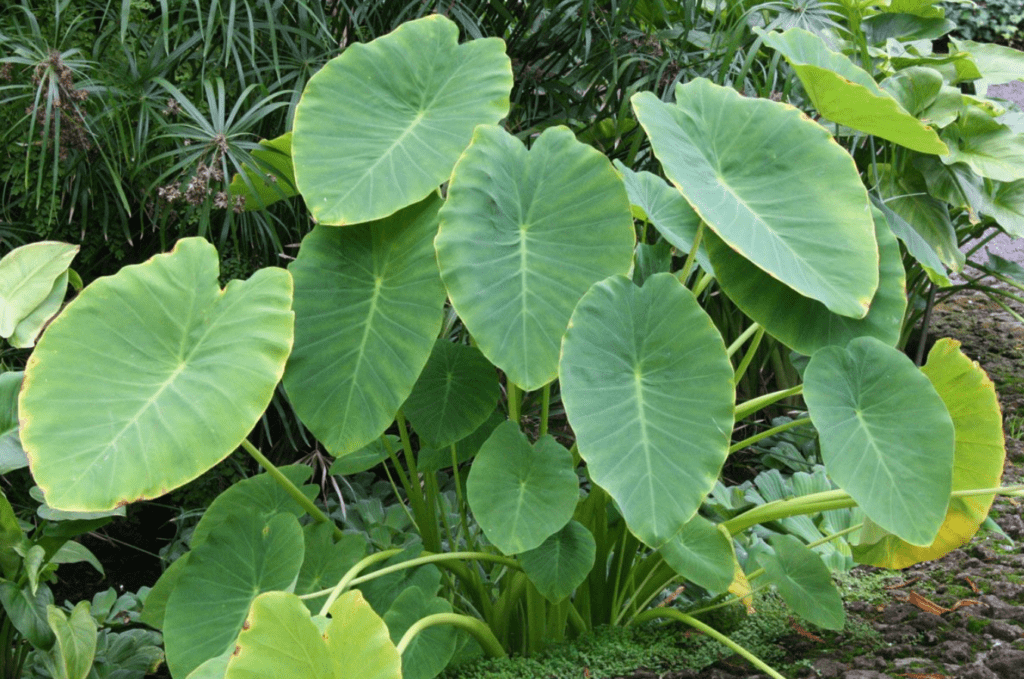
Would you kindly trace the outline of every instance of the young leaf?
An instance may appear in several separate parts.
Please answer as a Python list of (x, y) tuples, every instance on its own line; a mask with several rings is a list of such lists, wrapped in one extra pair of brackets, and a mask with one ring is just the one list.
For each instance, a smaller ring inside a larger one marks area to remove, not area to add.
[(519, 559), (527, 576), (537, 589), (549, 602), (556, 604), (564, 600), (583, 583), (594, 566), (596, 553), (596, 543), (593, 536), (588, 529), (578, 522), (573, 520), (534, 549), (521, 553)]
[(845, 613), (842, 600), (827, 568), (820, 557), (791, 535), (778, 535), (769, 540), (776, 553), (759, 555), (758, 561), (786, 603), (799, 615), (814, 624), (829, 630), (842, 630), (845, 620)]

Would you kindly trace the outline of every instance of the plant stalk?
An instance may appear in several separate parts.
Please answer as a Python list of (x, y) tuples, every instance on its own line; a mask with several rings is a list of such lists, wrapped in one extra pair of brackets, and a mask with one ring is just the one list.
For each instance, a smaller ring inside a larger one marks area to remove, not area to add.
[(397, 645), (398, 654), (402, 654), (417, 634), (432, 626), (439, 625), (450, 625), (463, 630), (472, 635), (490, 658), (505, 658), (507, 654), (490, 629), (484, 622), (469, 616), (452, 613), (441, 613), (429, 615), (419, 620), (408, 629)]

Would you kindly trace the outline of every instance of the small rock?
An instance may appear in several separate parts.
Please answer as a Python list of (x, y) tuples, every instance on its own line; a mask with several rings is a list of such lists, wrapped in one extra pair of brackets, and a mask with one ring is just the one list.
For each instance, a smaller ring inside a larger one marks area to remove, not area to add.
[(990, 634), (995, 638), (1005, 641), (1013, 641), (1024, 636), (1024, 629), (1016, 625), (996, 620), (986, 627), (986, 632)]
[(1016, 606), (1008, 604), (998, 597), (991, 595), (985, 595), (980, 598), (981, 602), (989, 607), (990, 610), (988, 616), (994, 619), (1009, 620), (1024, 620), (1024, 606)]
[(985, 666), (991, 670), (1001, 679), (1024, 679), (1024, 651), (1004, 647), (995, 649), (984, 661)]
[(842, 679), (892, 679), (891, 675), (871, 670), (854, 669), (849, 671), (842, 675)]
[(906, 668), (915, 669), (919, 669), (926, 666), (933, 666), (935, 663), (927, 658), (913, 657), (894, 659), (894, 665), (897, 670), (905, 670)]
[(838, 679), (842, 674), (850, 669), (849, 665), (827, 658), (820, 658), (814, 662), (812, 666), (820, 679)]
[(956, 675), (958, 679), (1001, 679), (994, 672), (983, 665), (972, 665), (963, 669)]
[(875, 656), (858, 656), (852, 660), (853, 667), (856, 669), (871, 670), (884, 670), (887, 666), (887, 662), (882, 658)]
[(945, 641), (939, 648), (939, 656), (946, 662), (964, 664), (973, 660), (974, 654), (969, 643), (964, 641)]

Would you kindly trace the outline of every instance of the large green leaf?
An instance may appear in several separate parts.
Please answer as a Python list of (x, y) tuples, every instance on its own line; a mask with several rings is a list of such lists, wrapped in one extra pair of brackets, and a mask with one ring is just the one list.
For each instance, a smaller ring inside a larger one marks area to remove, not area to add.
[(252, 158), (256, 161), (258, 168), (243, 167), (244, 176), (240, 174), (234, 175), (230, 184), (229, 191), (232, 196), (240, 196), (246, 211), (263, 209), (276, 202), (296, 195), (294, 172), (291, 154), (292, 132), (288, 132), (278, 137), (268, 140), (261, 140), (259, 146), (251, 152)]
[(731, 539), (714, 524), (701, 516), (695, 515), (675, 537), (660, 547), (659, 552), (662, 557), (677, 574), (714, 594), (726, 592), (733, 582), (734, 574), (733, 563), (735, 556)]
[[(978, 364), (972, 361), (959, 350), (960, 342), (943, 338), (935, 344), (921, 370), (931, 382), (947, 407), (955, 428), (955, 446), (952, 487), (954, 491), (998, 487), (1003, 471), (1005, 449), (1000, 408), (993, 383)], [(951, 499), (943, 523), (934, 542), (924, 547), (917, 547), (877, 529), (861, 531), (860, 545), (854, 546), (853, 553), (857, 561), (887, 568), (904, 568), (920, 562), (935, 560), (964, 545), (977, 531), (985, 519), (994, 499), (994, 495), (977, 495)]]
[(823, 461), (832, 479), (853, 498), (873, 521), (913, 545), (931, 545), (945, 517), (952, 483), (954, 427), (947, 409), (931, 383), (904, 354), (869, 336), (852, 340), (846, 347), (827, 347), (813, 355), (805, 371), (804, 395), (812, 422), (818, 430)]
[(832, 313), (820, 302), (800, 295), (753, 265), (729, 248), (713, 233), (707, 234), (707, 243), (719, 283), (731, 300), (752, 319), (764, 326), (769, 333), (798, 353), (810, 355), (821, 347), (833, 345), (845, 346), (854, 337), (869, 335), (893, 346), (899, 341), (906, 304), (905, 274), (898, 244), (881, 212), (874, 208), (875, 232), (880, 252), (879, 287), (872, 302), (868, 315), (859, 320)]
[(475, 347), (439, 339), (435, 344), (429, 359), (402, 410), (423, 442), (433, 447), (446, 447), (466, 437), (483, 424), (494, 411), (499, 395), (499, 386), (495, 369)]
[(705, 222), (718, 236), (750, 261), (805, 296), (822, 301), (832, 312), (857, 318), (865, 316), (878, 283), (878, 261), (866, 191), (851, 157), (820, 127), (793, 108), (769, 100), (745, 98), (730, 88), (719, 87), (702, 78), (676, 87), (676, 105), (665, 103), (648, 91), (633, 96), (632, 104), (669, 179), (676, 185)]
[(18, 394), (22, 384), (23, 372), (6, 372), (0, 374), (0, 474), (5, 474), (28, 465), (28, 461), (20, 442), (18, 412)]
[(726, 457), (733, 424), (734, 372), (720, 335), (692, 294), (673, 275), (665, 273), (649, 277), (641, 289), (624, 277), (614, 276), (594, 285), (578, 304), (563, 342), (559, 376), (564, 407), (591, 477), (616, 500), (632, 533), (654, 549), (672, 539), (692, 517), (708, 492), (713, 488)]
[(594, 566), (596, 554), (596, 542), (590, 531), (580, 523), (573, 520), (534, 549), (522, 553), (518, 557), (525, 573), (541, 594), (552, 603), (558, 603), (564, 600), (583, 583)]
[(949, 146), (950, 154), (941, 158), (943, 162), (949, 164), (960, 162), (967, 163), (978, 175), (999, 181), (1011, 181), (1024, 179), (1024, 138), (1005, 125), (1000, 123), (987, 112), (976, 106), (966, 106), (961, 112), (957, 122), (943, 130), (942, 136)]
[[(507, 420), (507, 415), (500, 406), (494, 410), (486, 421), (472, 433), (455, 444), (455, 460), (460, 464), (473, 458), (497, 426)], [(444, 448), (421, 448), (418, 454), (417, 464), (419, 472), (433, 472), (454, 466), (451, 446)]]
[(51, 295), (56, 281), (64, 273), (79, 250), (78, 246), (58, 242), (42, 241), (16, 248), (0, 259), (0, 337), (7, 338), (13, 334), (18, 325)]
[(284, 378), (284, 386), (299, 418), (336, 458), (358, 450), (382, 435), (409, 394), (428, 359), (442, 323), (445, 294), (436, 266), (432, 242), (437, 230), (440, 197), (434, 193), (425, 200), (377, 222), (346, 229), (318, 227), (304, 238), (297, 259), (288, 267), (295, 279), (295, 344)]
[[(442, 672), (456, 652), (457, 629), (449, 625), (434, 625), (418, 633), (407, 646), (402, 654), (402, 679), (432, 679)], [(454, 610), (449, 602), (418, 587), (409, 587), (398, 596), (383, 618), (393, 643), (397, 645), (406, 631), (419, 620), (429, 615), (450, 613)]]
[(467, 499), (475, 517), (487, 538), (505, 554), (515, 554), (536, 548), (546, 539), (564, 526), (571, 520), (579, 495), (579, 482), (574, 469), (572, 455), (551, 436), (542, 436), (532, 447), (515, 422), (507, 421), (497, 427), (475, 457), (466, 483)]
[(919, 118), (934, 104), (941, 93), (944, 81), (941, 73), (934, 69), (923, 67), (910, 67), (900, 71), (882, 81), (879, 86), (883, 90), (898, 101), (903, 109), (912, 115)]
[(766, 44), (783, 54), (793, 67), (816, 109), (826, 118), (842, 125), (871, 134), (924, 153), (944, 154), (949, 151), (935, 132), (902, 107), (899, 102), (879, 87), (868, 73), (854, 64), (844, 55), (830, 50), (821, 38), (805, 30), (794, 28), (781, 34), (761, 32)]
[(376, 439), (357, 451), (345, 455), (335, 460), (329, 469), (329, 473), (333, 475), (346, 475), (355, 474), (372, 468), (386, 459), (393, 453), (401, 448), (401, 442), (398, 436), (388, 434)]
[(156, 629), (162, 629), (168, 599), (175, 588), (188, 562), (190, 553), (186, 553), (170, 564), (157, 580), (147, 595), (142, 613), (139, 620)]
[(206, 539), (189, 553), (189, 559), (168, 599), (163, 625), (163, 632), (169, 670), (173, 676), (185, 676), (202, 663), (225, 652), (235, 642), (254, 598), (261, 592), (289, 589), (296, 581), (303, 559), (303, 535), (295, 516), (282, 512), (267, 521), (255, 515), (232, 514), (212, 530)]
[(785, 602), (799, 615), (814, 624), (829, 630), (842, 630), (845, 620), (845, 612), (842, 600), (829, 571), (818, 554), (814, 553), (798, 539), (790, 535), (778, 535), (769, 540), (775, 554), (760, 554), (757, 560), (765, 570), (768, 578), (775, 586)]
[(81, 601), (76, 605), (68, 616), (60, 609), (52, 605), (47, 606), (47, 620), (55, 635), (56, 643), (53, 649), (53, 655), (60, 679), (86, 679), (92, 668), (97, 646), (97, 624), (90, 612), (90, 605), (88, 601)]
[(937, 253), (921, 234), (883, 202), (879, 197), (872, 195), (872, 201), (873, 207), (881, 212), (888, 224), (892, 233), (903, 243), (909, 253), (921, 266), (931, 281), (941, 287), (948, 287), (951, 283), (944, 264)]
[(477, 39), (458, 46), (458, 26), (443, 16), (435, 15), (405, 23), (393, 32), (369, 43), (354, 43), (310, 78), (295, 113), (292, 149), (297, 184), (315, 220), (320, 224), (343, 225), (380, 219), (427, 196), (447, 179), (478, 124), (495, 124), (507, 114), (512, 83), (511, 63), (499, 38)]
[(283, 269), (267, 268), (256, 272), (248, 281), (233, 281), (222, 291), (218, 283), (218, 256), (214, 247), (201, 238), (180, 239), (172, 251), (93, 282), (52, 322), (29, 359), (20, 400), (21, 436), (36, 482), (45, 491), (48, 505), (60, 509), (101, 511), (141, 499), (157, 497), (199, 476), (236, 449), (265, 410), (280, 378), (292, 343), (291, 278)]
[(593, 283), (615, 273), (626, 273), (631, 266), (634, 238), (631, 214), (625, 189), (605, 156), (576, 140), (571, 132), (563, 127), (548, 128), (528, 150), (518, 139), (498, 127), (480, 126), (474, 134), (473, 141), (455, 168), (435, 245), (441, 273), (453, 305), (485, 356), (506, 373), (510, 381), (526, 390), (537, 390), (557, 377), (559, 343), (575, 304)]

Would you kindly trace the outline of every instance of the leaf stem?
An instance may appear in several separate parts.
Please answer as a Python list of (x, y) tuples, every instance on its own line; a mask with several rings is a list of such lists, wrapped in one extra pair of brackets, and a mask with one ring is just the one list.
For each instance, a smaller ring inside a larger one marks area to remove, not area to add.
[(270, 476), (318, 523), (333, 523), (335, 539), (340, 539), (344, 535), (340, 528), (336, 525), (308, 498), (272, 463), (255, 447), (245, 438), (241, 443), (242, 448), (262, 466)]
[(677, 275), (678, 280), (684, 285), (689, 277), (702, 239), (705, 226), (705, 222), (701, 220), (694, 238), (693, 244), (687, 256), (682, 269)]
[(754, 435), (735, 444), (730, 447), (728, 453), (732, 454), (749, 446), (761, 440), (792, 428), (811, 423), (810, 418), (801, 418), (772, 428)]
[(441, 625), (451, 625), (467, 632), (474, 637), (489, 657), (496, 658), (505, 658), (507, 654), (490, 629), (483, 621), (464, 615), (452, 613), (440, 613), (426, 616), (409, 627), (397, 645), (398, 654), (402, 654), (417, 634), (432, 626)]
[(542, 436), (546, 435), (548, 431), (548, 422), (550, 406), (551, 390), (551, 383), (547, 383), (542, 390), (542, 397), (539, 435)]
[(631, 624), (639, 623), (660, 618), (670, 618), (682, 622), (715, 639), (741, 656), (757, 668), (767, 674), (774, 679), (786, 679), (784, 677), (749, 651), (722, 633), (692, 617), (675, 609), (664, 607), (647, 610), (635, 617)]
[(763, 395), (749, 400), (737, 405), (734, 412), (735, 421), (739, 421), (761, 409), (788, 397), (801, 394), (804, 386), (800, 384), (793, 387)]

